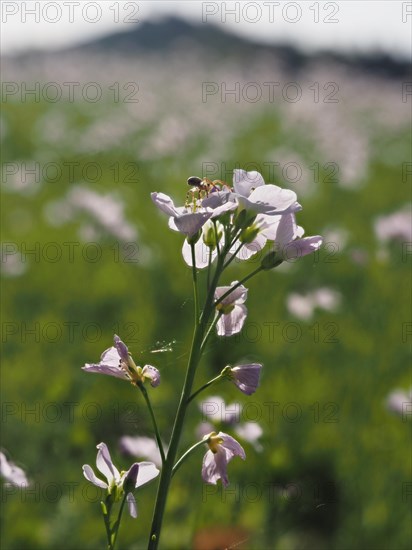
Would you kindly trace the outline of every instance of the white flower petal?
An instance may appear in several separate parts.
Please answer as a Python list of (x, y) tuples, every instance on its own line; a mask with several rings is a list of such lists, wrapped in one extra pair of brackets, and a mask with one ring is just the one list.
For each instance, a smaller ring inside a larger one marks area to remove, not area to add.
[(153, 463), (149, 462), (140, 462), (139, 465), (139, 470), (137, 479), (136, 484), (136, 488), (137, 488), (147, 483), (158, 476), (160, 472)]
[(134, 495), (130, 492), (129, 491), (126, 498), (128, 506), (129, 513), (132, 518), (136, 518), (138, 514), (137, 511), (137, 506), (136, 501)]
[(108, 484), (96, 477), (96, 476), (92, 468), (88, 465), (83, 465), (83, 473), (85, 478), (93, 484), (103, 489), (107, 489), (108, 488)]
[(109, 486), (113, 479), (116, 480), (120, 479), (120, 474), (119, 472), (112, 462), (110, 454), (106, 444), (102, 442), (97, 445), (98, 453), (97, 452), (96, 464), (98, 469), (106, 478), (109, 484)]
[(119, 366), (119, 361), (120, 363), (121, 358), (116, 348), (117, 347), (112, 346), (104, 351), (101, 356), (101, 363), (104, 363), (105, 365), (112, 366)]
[(161, 210), (170, 216), (176, 216), (178, 213), (172, 199), (167, 195), (163, 193), (154, 192), (150, 194), (155, 205)]
[(235, 169), (233, 175), (233, 186), (236, 193), (245, 197), (248, 197), (255, 188), (265, 185), (264, 180), (260, 173), (256, 171), (252, 171), (248, 172), (244, 170), (240, 169)]

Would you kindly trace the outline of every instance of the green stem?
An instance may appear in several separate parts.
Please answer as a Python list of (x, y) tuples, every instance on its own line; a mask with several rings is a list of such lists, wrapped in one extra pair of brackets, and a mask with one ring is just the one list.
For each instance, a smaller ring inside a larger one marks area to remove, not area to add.
[(211, 289), (210, 288), (210, 277), (212, 261), (212, 248), (209, 248), (208, 264), (207, 273), (207, 290)]
[(214, 302), (213, 306), (215, 307), (220, 303), (236, 289), (248, 280), (258, 273), (264, 269), (261, 265), (253, 271), (232, 287), (226, 292), (217, 300)]
[(209, 337), (216, 325), (218, 321), (223, 314), (223, 312), (221, 311), (216, 314), (214, 319), (209, 328), (206, 335), (203, 340), (201, 346), (201, 352), (203, 352), (206, 344)]
[(111, 550), (114, 550), (115, 544), (116, 542), (119, 529), (122, 515), (125, 503), (127, 498), (127, 494), (125, 494), (121, 503), (120, 509), (119, 512), (118, 517), (114, 526), (115, 527), (112, 536), (112, 543)]
[(191, 395), (188, 399), (187, 403), (190, 403), (198, 394), (212, 385), (218, 382), (223, 380), (224, 377), (220, 373), (219, 375), (208, 382), (202, 386)]
[(149, 396), (146, 389), (142, 383), (138, 383), (138, 386), (142, 393), (147, 405), (152, 421), (155, 433), (155, 435), (160, 454), (161, 455), (162, 465), (164, 465), (166, 459), (162, 441), (160, 435), (157, 424), (153, 409), (151, 404)]
[(218, 233), (217, 223), (215, 219), (213, 219), (212, 222), (214, 227), (215, 233), (215, 237), (217, 252), (218, 258), (222, 257), (221, 256), (221, 252), (219, 244)]
[(206, 443), (204, 440), (201, 440), (187, 450), (176, 463), (174, 467), (173, 466), (172, 477), (174, 476), (174, 475), (180, 467), (192, 452), (198, 448)]
[[(177, 411), (173, 428), (166, 460), (161, 473), (148, 546), (148, 550), (156, 550), (159, 546), (161, 527), (165, 509), (168, 492), (173, 472), (173, 468), (177, 453), (185, 417), (197, 367), (201, 358), (202, 351), (201, 346), (209, 317), (214, 309), (213, 304), (214, 293), (220, 276), (223, 270), (223, 261), (224, 255), (220, 254), (218, 260), (211, 286), (209, 290), (201, 317), (196, 316), (196, 320), (186, 375), (184, 384)], [(194, 291), (197, 292), (195, 267), (192, 272), (194, 281)]]
[(195, 315), (195, 319), (196, 325), (198, 324), (199, 320), (199, 302), (198, 297), (197, 274), (196, 266), (195, 249), (195, 245), (194, 243), (190, 243), (191, 248), (192, 262), (192, 273), (193, 283), (194, 299)]
[(108, 543), (108, 550), (113, 550), (112, 540), (112, 536), (110, 524), (110, 517), (111, 503), (107, 501), (109, 500), (106, 498), (106, 502), (105, 504), (102, 500), (101, 504), (103, 513), (103, 518), (105, 526)]
[(224, 269), (225, 269), (229, 266), (231, 262), (235, 259), (237, 254), (241, 249), (244, 245), (244, 243), (240, 243), (240, 244), (238, 247), (226, 263), (225, 262)]

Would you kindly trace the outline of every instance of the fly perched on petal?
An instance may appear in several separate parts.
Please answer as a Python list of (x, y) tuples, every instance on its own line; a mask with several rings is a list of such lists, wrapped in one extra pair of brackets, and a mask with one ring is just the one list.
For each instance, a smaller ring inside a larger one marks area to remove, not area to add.
[(135, 489), (145, 484), (158, 476), (159, 471), (153, 463), (149, 462), (134, 463), (127, 471), (119, 472), (113, 463), (108, 449), (106, 444), (102, 442), (97, 445), (98, 452), (96, 460), (96, 465), (99, 472), (106, 478), (106, 482), (96, 476), (92, 468), (87, 464), (83, 466), (83, 473), (85, 478), (94, 485), (102, 489), (106, 489), (108, 495), (112, 495), (114, 502), (121, 500), (126, 492), (127, 494), (126, 499), (128, 504), (129, 512), (133, 518), (137, 517), (137, 508), (135, 498), (132, 492)]
[(126, 380), (135, 385), (142, 383), (148, 378), (152, 386), (157, 387), (160, 383), (160, 372), (154, 366), (146, 365), (143, 367), (136, 366), (127, 347), (118, 335), (114, 335), (114, 346), (104, 351), (102, 355), (99, 363), (93, 364), (86, 364), (81, 368), (87, 372), (101, 373)]
[[(244, 303), (246, 301), (248, 290), (242, 285), (240, 285), (235, 289), (219, 303), (216, 307), (218, 311), (221, 315), (216, 326), (218, 336), (231, 336), (240, 332), (242, 329), (247, 316), (247, 309)], [(239, 282), (233, 281), (230, 286), (217, 287), (215, 293), (215, 300), (218, 300)]]
[(244, 461), (246, 456), (243, 448), (236, 440), (227, 434), (220, 432), (217, 434), (213, 432), (203, 438), (208, 445), (209, 449), (204, 456), (202, 468), (202, 478), (207, 483), (216, 485), (220, 478), (224, 487), (228, 487), (229, 483), (227, 473), (227, 464), (231, 461), (234, 456), (240, 456)]

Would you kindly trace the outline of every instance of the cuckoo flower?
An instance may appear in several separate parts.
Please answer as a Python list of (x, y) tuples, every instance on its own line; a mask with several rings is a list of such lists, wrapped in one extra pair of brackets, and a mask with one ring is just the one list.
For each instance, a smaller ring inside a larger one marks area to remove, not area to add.
[(221, 479), (223, 486), (226, 487), (230, 484), (227, 475), (227, 464), (231, 461), (234, 456), (240, 456), (244, 461), (246, 457), (244, 450), (236, 440), (227, 434), (220, 432), (217, 434), (213, 432), (203, 438), (208, 445), (209, 449), (204, 456), (202, 468), (202, 478), (207, 483), (216, 485), (218, 480)]
[(216, 218), (225, 212), (233, 210), (237, 208), (237, 203), (234, 199), (229, 201), (230, 191), (219, 191), (212, 194), (215, 196), (202, 196), (201, 192), (194, 191), (183, 207), (176, 207), (172, 199), (166, 194), (157, 192), (151, 193), (151, 198), (154, 203), (160, 210), (169, 215), (169, 227), (184, 234), (189, 238), (194, 236), (210, 218)]
[(262, 234), (274, 243), (273, 247), (277, 254), (277, 256), (283, 260), (289, 260), (301, 257), (311, 253), (319, 249), (323, 241), (321, 236), (314, 236), (303, 238), (304, 229), (296, 224), (295, 214), (291, 212), (272, 219), (268, 216), (262, 216)]
[(229, 377), (240, 390), (247, 395), (253, 394), (256, 390), (259, 384), (260, 372), (262, 368), (262, 364), (248, 364), (231, 367), (227, 367), (221, 372)]
[(107, 490), (107, 494), (112, 496), (115, 502), (122, 499), (126, 491), (127, 493), (126, 498), (130, 515), (135, 519), (137, 516), (137, 508), (135, 498), (131, 491), (145, 484), (158, 476), (159, 471), (153, 463), (147, 462), (135, 463), (126, 471), (119, 472), (113, 463), (108, 449), (105, 443), (101, 442), (97, 446), (98, 451), (96, 461), (97, 468), (105, 477), (107, 481), (103, 481), (96, 476), (92, 468), (88, 465), (83, 465), (83, 474), (86, 479), (96, 486)]
[[(216, 326), (218, 336), (231, 336), (240, 332), (247, 316), (247, 309), (244, 303), (246, 301), (248, 290), (242, 284), (235, 289), (218, 304), (216, 308), (220, 315), (219, 319)], [(217, 287), (215, 293), (215, 300), (219, 300), (227, 292), (239, 282), (235, 281), (229, 286)]]
[(295, 209), (297, 197), (294, 191), (281, 188), (272, 184), (265, 184), (264, 180), (260, 173), (255, 171), (246, 172), (245, 170), (235, 169), (233, 176), (233, 199), (237, 200), (243, 208), (258, 213), (270, 215), (278, 215)]
[(160, 383), (160, 374), (157, 368), (150, 365), (142, 367), (136, 366), (129, 352), (127, 347), (117, 335), (114, 335), (114, 346), (104, 351), (98, 364), (86, 364), (81, 368), (87, 372), (99, 373), (117, 377), (130, 382), (135, 385), (143, 383), (145, 379), (149, 379), (152, 386), (157, 387)]

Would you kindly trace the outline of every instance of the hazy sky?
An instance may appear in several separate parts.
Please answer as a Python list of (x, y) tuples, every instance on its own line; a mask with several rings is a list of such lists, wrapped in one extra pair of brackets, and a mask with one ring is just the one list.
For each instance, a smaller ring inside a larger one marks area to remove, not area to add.
[(182, 16), (198, 24), (212, 23), (221, 25), (228, 30), (251, 38), (257, 41), (290, 43), (307, 50), (323, 48), (361, 51), (370, 50), (379, 50), (406, 57), (411, 56), (412, 44), (412, 1), (382, 0), (353, 0), (326, 1), (302, 0), (295, 2), (270, 0), (221, 2), (188, 0), (175, 2), (163, 0), (147, 1), (108, 0), (12, 1), (3, 0), (0, 4), (2, 29), (1, 44), (3, 54), (35, 48), (57, 48), (90, 40), (98, 36), (129, 29), (150, 19), (166, 15)]

